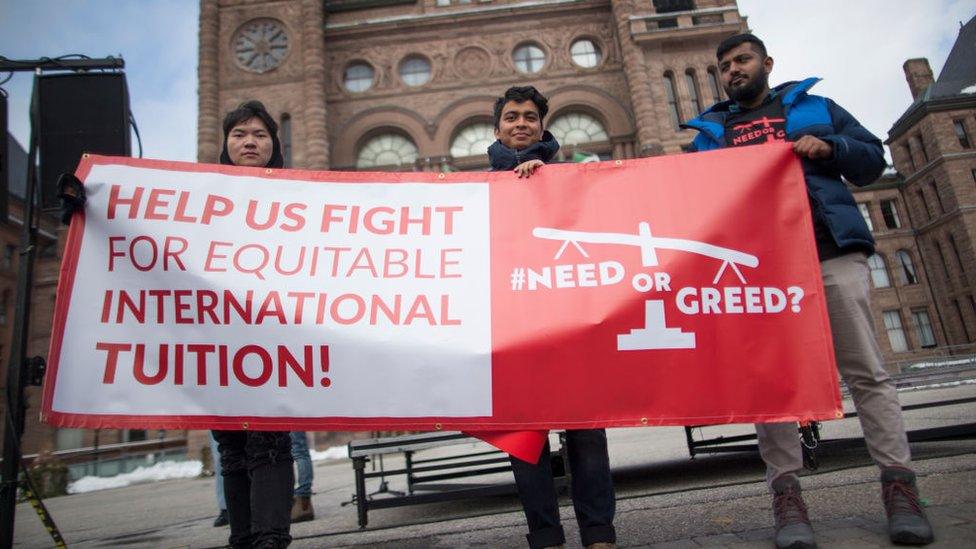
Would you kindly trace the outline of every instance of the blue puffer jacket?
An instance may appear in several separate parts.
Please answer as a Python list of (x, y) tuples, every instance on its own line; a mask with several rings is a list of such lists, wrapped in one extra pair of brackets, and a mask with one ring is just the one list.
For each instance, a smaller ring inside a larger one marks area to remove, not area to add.
[[(841, 175), (855, 185), (862, 186), (874, 182), (882, 173), (886, 164), (881, 141), (862, 126), (851, 114), (829, 99), (806, 92), (821, 79), (809, 78), (799, 82), (788, 82), (776, 87), (776, 92), (781, 95), (786, 119), (787, 140), (794, 141), (805, 135), (812, 135), (831, 144), (834, 152), (832, 160), (801, 160), (814, 215), (825, 223), (840, 249), (855, 248), (874, 253), (874, 240), (850, 192), (841, 179)], [(733, 101), (724, 101), (714, 105), (698, 117), (682, 126), (700, 131), (693, 143), (693, 151), (705, 151), (725, 147), (724, 129)]]

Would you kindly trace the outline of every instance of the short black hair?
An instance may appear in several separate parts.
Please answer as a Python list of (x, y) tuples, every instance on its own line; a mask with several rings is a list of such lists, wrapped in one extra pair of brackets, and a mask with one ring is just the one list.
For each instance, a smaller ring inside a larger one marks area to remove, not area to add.
[(224, 140), (219, 159), (219, 164), (234, 165), (230, 158), (227, 146), (228, 135), (236, 126), (254, 118), (261, 120), (269, 131), (272, 141), (272, 154), (266, 166), (273, 168), (284, 168), (284, 161), (281, 150), (281, 145), (278, 135), (278, 125), (272, 116), (261, 102), (256, 100), (250, 100), (241, 104), (225, 116), (222, 124)]
[(750, 43), (757, 52), (761, 54), (763, 58), (767, 57), (767, 50), (762, 40), (750, 33), (744, 33), (732, 36), (722, 41), (718, 46), (716, 52), (716, 57), (719, 61), (724, 54), (742, 44), (746, 43)]
[(532, 101), (536, 106), (539, 112), (540, 122), (543, 120), (548, 112), (548, 100), (533, 86), (514, 86), (507, 89), (503, 96), (497, 98), (494, 105), (493, 123), (495, 130), (499, 128), (502, 111), (505, 105), (510, 101), (514, 101), (517, 103), (522, 103), (526, 101)]
[(232, 129), (236, 126), (253, 118), (259, 118), (266, 126), (270, 134), (277, 135), (278, 129), (277, 123), (261, 102), (256, 100), (251, 100), (241, 104), (235, 110), (228, 112), (223, 121), (223, 131), (225, 139)]

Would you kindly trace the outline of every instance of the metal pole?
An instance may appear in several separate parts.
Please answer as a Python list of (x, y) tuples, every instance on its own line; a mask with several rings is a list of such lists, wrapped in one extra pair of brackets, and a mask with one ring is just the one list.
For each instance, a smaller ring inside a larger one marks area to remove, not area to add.
[[(36, 198), (36, 167), (38, 132), (37, 103), (32, 101), (31, 123), (22, 233), (18, 270), (17, 289), (10, 358), (8, 364), (5, 418), (2, 475), (2, 489), (0, 493), (0, 547), (12, 547), (18, 478), (21, 456), (19, 445), (24, 426), (25, 409), (23, 395), (25, 360), (28, 344), (31, 294), (37, 230), (34, 226), (34, 205)], [(38, 68), (35, 73), (34, 88), (36, 101), (37, 77), (41, 72)]]

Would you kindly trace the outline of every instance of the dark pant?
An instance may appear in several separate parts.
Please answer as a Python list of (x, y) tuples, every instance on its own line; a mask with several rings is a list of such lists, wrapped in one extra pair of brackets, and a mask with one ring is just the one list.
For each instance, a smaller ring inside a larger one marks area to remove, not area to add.
[[(612, 523), (615, 511), (615, 496), (610, 471), (605, 429), (592, 430), (566, 430), (566, 439), (572, 482), (572, 499), (583, 545), (601, 542), (615, 543), (615, 530)], [(565, 534), (560, 523), (559, 510), (550, 459), (550, 447), (547, 439), (538, 464), (533, 465), (512, 456), (511, 462), (520, 497), (529, 528), (527, 539), (531, 549), (565, 544)]]
[(230, 529), (229, 545), (235, 549), (266, 548), (285, 548), (290, 542), (290, 512), (294, 482), (293, 461), (291, 455), (291, 440), (288, 432), (244, 431), (213, 431), (219, 450)]

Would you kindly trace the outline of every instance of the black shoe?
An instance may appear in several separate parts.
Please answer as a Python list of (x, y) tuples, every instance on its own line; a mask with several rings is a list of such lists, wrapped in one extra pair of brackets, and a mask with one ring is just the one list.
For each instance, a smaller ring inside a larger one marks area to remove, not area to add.
[(775, 532), (775, 544), (778, 549), (815, 549), (816, 545), (812, 528), (802, 496), (798, 479), (790, 474), (776, 479), (773, 483), (774, 498), (773, 505)]
[(220, 527), (229, 525), (229, 520), (227, 510), (221, 510), (215, 519), (213, 523), (213, 527)]
[(935, 539), (932, 528), (922, 509), (919, 501), (915, 475), (911, 470), (901, 467), (885, 467), (882, 471), (882, 496), (888, 519), (888, 530), (891, 541), (896, 544), (915, 545), (925, 545), (930, 543)]

